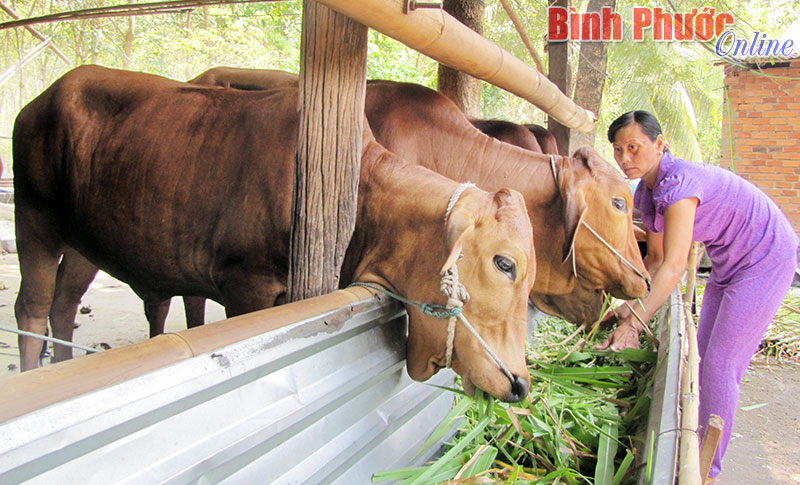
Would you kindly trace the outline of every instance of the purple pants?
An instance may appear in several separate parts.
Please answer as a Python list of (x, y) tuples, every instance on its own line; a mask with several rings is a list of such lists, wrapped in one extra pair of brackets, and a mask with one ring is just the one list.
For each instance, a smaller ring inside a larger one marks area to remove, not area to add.
[(723, 457), (730, 439), (740, 391), (740, 381), (787, 292), (792, 282), (797, 264), (797, 254), (793, 254), (768, 271), (752, 271), (753, 275), (737, 274), (729, 284), (722, 285), (713, 281), (713, 273), (706, 286), (702, 303), (697, 336), (700, 359), (700, 397), (699, 420), (701, 436), (705, 432), (710, 414), (717, 414), (724, 419), (724, 430), (710, 472), (710, 477), (716, 477), (720, 472)]

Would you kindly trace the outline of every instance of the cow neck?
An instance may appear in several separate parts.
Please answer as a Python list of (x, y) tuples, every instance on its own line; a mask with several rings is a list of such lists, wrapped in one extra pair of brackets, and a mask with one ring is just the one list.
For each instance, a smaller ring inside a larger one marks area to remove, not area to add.
[[(445, 256), (445, 215), (451, 195), (457, 188), (459, 184), (425, 168), (406, 162), (376, 143), (370, 143), (369, 147), (362, 151), (361, 174), (359, 185), (359, 222), (353, 238), (361, 244), (362, 261), (351, 279), (363, 280), (365, 273), (376, 282), (401, 295), (407, 295), (409, 288), (419, 287), (419, 281), (410, 281), (421, 276), (412, 274), (408, 269), (419, 266), (421, 256), (416, 248), (428, 248), (435, 257), (421, 258), (432, 262), (420, 271), (429, 276), (434, 285), (438, 285), (437, 277)], [(409, 243), (404, 245), (405, 238), (409, 238)], [(440, 300), (444, 300), (437, 291)]]
[[(570, 292), (574, 284), (574, 279), (569, 265), (560, 263), (565, 238), (563, 226), (563, 203), (552, 170), (549, 156), (535, 153), (495, 139), (484, 134), (470, 125), (468, 131), (448, 133), (453, 139), (441, 145), (450, 149), (434, 156), (434, 170), (452, 179), (462, 181), (468, 180), (479, 181), (478, 185), (485, 190), (498, 190), (504, 187), (515, 189), (523, 194), (533, 228), (537, 259), (537, 273), (532, 291), (557, 294)], [(572, 159), (556, 156), (557, 170), (569, 169)], [(462, 140), (471, 140), (468, 144)]]
[[(558, 193), (550, 171), (549, 159), (547, 155), (537, 154), (525, 149), (500, 141), (482, 133), (468, 123), (461, 129), (438, 134), (452, 139), (436, 143), (441, 148), (434, 152), (431, 168), (442, 175), (457, 181), (480, 181), (479, 185), (486, 190), (498, 190), (505, 187), (514, 189), (522, 193), (529, 208), (539, 208), (552, 204)], [(422, 165), (427, 165), (425, 161), (421, 160)]]

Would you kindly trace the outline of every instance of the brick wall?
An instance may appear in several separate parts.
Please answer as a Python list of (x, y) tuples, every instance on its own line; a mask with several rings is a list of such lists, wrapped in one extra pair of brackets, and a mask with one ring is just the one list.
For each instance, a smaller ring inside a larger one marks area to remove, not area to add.
[(788, 217), (796, 231), (800, 232), (800, 59), (793, 60), (772, 65), (762, 65), (758, 73), (731, 66), (725, 68), (725, 87), (727, 95), (723, 111), (723, 120), (721, 146), (721, 165), (732, 170), (750, 181), (770, 196)]

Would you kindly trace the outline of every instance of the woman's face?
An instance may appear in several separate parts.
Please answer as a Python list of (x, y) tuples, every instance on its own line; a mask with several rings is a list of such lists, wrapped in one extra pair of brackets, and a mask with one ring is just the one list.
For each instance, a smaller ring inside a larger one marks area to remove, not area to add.
[(658, 173), (659, 163), (665, 147), (665, 140), (660, 134), (654, 142), (642, 131), (638, 123), (634, 122), (621, 128), (616, 132), (613, 144), (614, 157), (618, 165), (629, 179), (641, 178), (651, 188)]

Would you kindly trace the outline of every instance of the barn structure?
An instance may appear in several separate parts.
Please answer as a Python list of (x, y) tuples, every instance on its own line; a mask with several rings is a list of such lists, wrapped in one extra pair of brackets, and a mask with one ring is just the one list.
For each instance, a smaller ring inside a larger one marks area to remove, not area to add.
[(721, 165), (737, 173), (750, 181), (770, 196), (787, 216), (796, 231), (800, 233), (800, 152), (800, 140), (796, 132), (800, 119), (800, 56), (775, 62), (759, 63), (731, 64), (725, 68), (725, 94), (721, 148)]
[[(430, 430), (447, 414), (453, 398), (446, 390), (413, 382), (404, 373), (404, 315), (400, 305), (363, 288), (334, 291), (339, 263), (330, 254), (342, 254), (353, 225), (355, 183), (335, 185), (335, 174), (349, 174), (345, 180), (357, 181), (364, 102), (365, 35), (370, 26), (445, 64), (499, 86), (533, 102), (571, 129), (592, 129), (595, 117), (572, 103), (542, 75), (439, 10), (415, 10), (413, 0), (304, 1), (300, 94), (301, 122), (297, 179), (304, 182), (297, 192), (289, 284), (292, 303), (120, 349), (32, 371), (14, 378), (0, 408), (0, 482), (47, 482), (67, 476), (82, 483), (129, 482), (263, 481), (266, 471), (281, 470), (275, 481), (286, 483), (363, 483), (376, 471), (419, 463), (430, 455), (415, 455)], [(648, 435), (659, 438), (651, 447), (662, 452), (663, 465), (656, 466), (655, 476), (675, 477), (677, 441), (672, 431), (679, 428), (677, 407), (679, 354), (663, 347), (660, 388)], [(680, 349), (681, 312), (665, 314), (661, 338)], [(441, 372), (433, 383), (443, 387), (452, 382), (452, 373)], [(305, 203), (325, 196), (328, 210)], [(101, 467), (116, 476), (98, 476)]]

